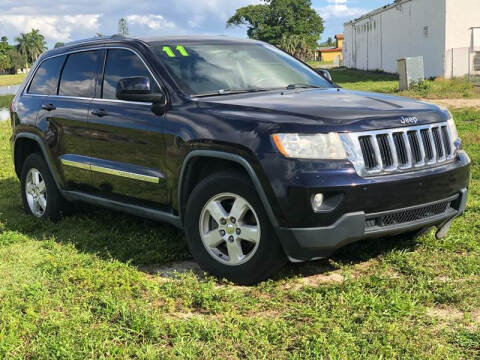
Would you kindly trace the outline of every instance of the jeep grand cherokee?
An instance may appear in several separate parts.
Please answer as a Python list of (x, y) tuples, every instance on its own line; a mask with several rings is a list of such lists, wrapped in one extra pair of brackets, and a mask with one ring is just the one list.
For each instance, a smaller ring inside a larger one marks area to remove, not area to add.
[(464, 213), (471, 161), (463, 150), (451, 114), (433, 105), (410, 99), (342, 89), (333, 83), (325, 71), (320, 73), (276, 48), (262, 42), (221, 37), (161, 37), (137, 39), (114, 36), (75, 42), (44, 53), (38, 60), (11, 105), (13, 159), (26, 212), (40, 218), (57, 218), (71, 201), (81, 201), (169, 223), (185, 230), (190, 251), (201, 266), (213, 274), (244, 284), (256, 283), (272, 275), (287, 261), (304, 261), (328, 256), (339, 247), (361, 239), (438, 228), (437, 237), (446, 235), (452, 219)]

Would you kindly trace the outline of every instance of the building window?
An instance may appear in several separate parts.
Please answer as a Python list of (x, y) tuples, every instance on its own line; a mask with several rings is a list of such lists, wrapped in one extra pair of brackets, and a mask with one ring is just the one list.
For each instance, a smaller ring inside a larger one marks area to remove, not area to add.
[(424, 26), (423, 31), (424, 31), (424, 35), (427, 39), (428, 38), (429, 32), (429, 28), (428, 26)]

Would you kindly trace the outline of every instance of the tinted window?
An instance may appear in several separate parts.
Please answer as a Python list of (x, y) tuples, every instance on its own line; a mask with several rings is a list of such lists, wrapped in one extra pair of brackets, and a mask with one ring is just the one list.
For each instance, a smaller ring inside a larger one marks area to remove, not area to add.
[(113, 49), (108, 51), (104, 77), (103, 90), (103, 98), (108, 99), (116, 99), (116, 88), (119, 80), (123, 78), (130, 77), (141, 76), (149, 78), (153, 93), (154, 92), (158, 92), (158, 87), (145, 65), (137, 55), (127, 50), (117, 49)]
[(48, 95), (52, 95), (56, 94), (57, 90), (58, 82), (59, 75), (65, 58), (65, 56), (60, 56), (45, 60), (40, 66), (34, 76), (30, 85), (29, 89), (29, 93), (34, 94)]
[(332, 88), (331, 84), (316, 72), (299, 61), (270, 45), (251, 43), (244, 44), (236, 43), (176, 44), (168, 44), (154, 43), (153, 48), (163, 63), (169, 68), (170, 72), (185, 91), (196, 95), (221, 94), (222, 90), (255, 91), (277, 89), (284, 89), (290, 85), (294, 85), (327, 88)]
[(95, 76), (97, 68), (97, 63), (99, 52), (97, 51), (87, 51), (78, 53), (70, 54), (67, 59), (61, 78), (59, 91), (59, 95), (83, 97), (94, 97), (95, 85)]

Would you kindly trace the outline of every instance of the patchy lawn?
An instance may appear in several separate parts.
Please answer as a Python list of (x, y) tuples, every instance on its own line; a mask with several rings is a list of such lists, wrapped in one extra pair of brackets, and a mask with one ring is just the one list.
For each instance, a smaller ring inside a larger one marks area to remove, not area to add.
[(18, 179), (14, 175), (8, 141), (10, 130), (8, 121), (0, 125), (0, 358), (17, 359), (102, 359), (107, 358), (174, 359), (212, 358), (229, 359), (251, 358), (280, 359), (346, 358), (474, 359), (480, 356), (480, 112), (457, 109), (454, 113), (466, 148), (474, 162), (470, 199), (466, 215), (454, 223), (449, 237), (437, 242), (431, 233), (418, 239), (402, 237), (371, 240), (351, 245), (327, 260), (289, 266), (274, 279), (253, 287), (239, 287), (191, 272), (169, 276), (165, 266), (182, 270), (182, 266), (170, 264), (190, 259), (182, 233), (170, 226), (84, 205), (73, 214), (56, 223), (45, 222), (26, 216), (21, 208)]
[(0, 75), (0, 86), (15, 85), (21, 84), (26, 75), (24, 74), (16, 74), (14, 75)]
[(322, 66), (326, 66), (328, 67), (333, 66), (333, 61), (307, 61), (308, 65), (314, 68), (321, 68)]
[(0, 109), (4, 108), (8, 108), (9, 107), (11, 102), (12, 102), (14, 96), (12, 95), (8, 95), (4, 96), (0, 96)]
[(354, 70), (343, 68), (339, 68), (330, 70), (333, 80), (346, 89), (377, 92), (418, 98), (433, 99), (473, 98), (480, 98), (480, 89), (475, 87), (473, 84), (462, 78), (428, 80), (408, 91), (398, 91), (398, 75), (379, 72), (373, 72)]

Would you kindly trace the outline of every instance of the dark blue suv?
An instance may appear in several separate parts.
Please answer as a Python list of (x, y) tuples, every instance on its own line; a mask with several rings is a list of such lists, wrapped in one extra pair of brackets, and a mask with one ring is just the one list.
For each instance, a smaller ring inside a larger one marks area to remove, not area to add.
[(469, 181), (470, 161), (462, 146), (449, 111), (419, 101), (391, 96), (343, 90), (333, 83), (326, 72), (318, 72), (274, 47), (261, 42), (220, 37), (165, 37), (134, 39), (115, 36), (75, 42), (44, 53), (38, 60), (13, 101), (11, 108), (13, 134), (11, 140), (16, 173), (21, 181), (21, 191), (26, 212), (41, 218), (57, 218), (71, 201), (81, 201), (169, 223), (185, 230), (190, 251), (201, 266), (213, 274), (244, 284), (256, 283), (272, 275), (287, 261), (304, 261), (328, 256), (339, 247), (361, 239), (438, 228), (437, 237), (445, 236), (452, 220), (464, 212)]

